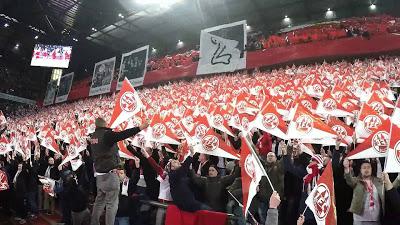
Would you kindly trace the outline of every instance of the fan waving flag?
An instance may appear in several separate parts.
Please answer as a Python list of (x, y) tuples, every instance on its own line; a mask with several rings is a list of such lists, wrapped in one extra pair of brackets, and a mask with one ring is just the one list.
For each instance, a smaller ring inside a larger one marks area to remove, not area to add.
[(175, 133), (172, 132), (171, 128), (165, 125), (164, 121), (162, 121), (159, 114), (155, 114), (152, 119), (148, 129), (146, 133), (146, 140), (153, 141), (165, 144), (172, 144), (179, 145), (180, 143), (178, 140), (178, 138)]
[(400, 171), (400, 125), (394, 124), (392, 124), (390, 135), (390, 141), (385, 169), (384, 171), (388, 173), (399, 173)]
[(319, 118), (313, 114), (300, 104), (298, 104), (293, 119), (289, 124), (288, 131), (288, 138), (292, 139), (317, 138), (321, 139), (324, 138), (334, 138), (338, 135), (326, 124)]
[(199, 144), (194, 145), (194, 150), (197, 152), (206, 154), (238, 160), (239, 156), (232, 147), (226, 144), (220, 136), (220, 135), (216, 134), (212, 129), (209, 129), (202, 138)]
[(354, 150), (349, 152), (348, 158), (351, 159), (375, 158), (380, 157), (386, 157), (389, 144), (389, 137), (390, 129), (391, 125), (390, 120), (385, 120), (382, 125), (377, 128), (375, 132), (370, 135), (366, 140), (358, 145)]
[(332, 166), (331, 160), (324, 170), (321, 176), (318, 180), (316, 185), (307, 198), (305, 202), (309, 209), (313, 212), (317, 225), (336, 225), (337, 223), (336, 213), (335, 198), (334, 186)]
[(0, 171), (0, 191), (3, 191), (9, 189), (9, 186), (7, 176), (5, 172), (1, 170)]
[(52, 136), (51, 132), (47, 132), (46, 136), (43, 138), (40, 144), (44, 147), (52, 151), (57, 154), (61, 154), (60, 153), (59, 147), (55, 140), (53, 134)]
[(115, 128), (116, 127), (121, 123), (127, 120), (131, 117), (138, 113), (143, 108), (143, 104), (140, 99), (138, 94), (133, 87), (126, 77), (124, 80), (120, 91), (115, 102), (114, 110), (112, 114), (110, 123), (109, 123), (111, 128)]
[(243, 136), (241, 139), (242, 146), (241, 149), (240, 162), (242, 181), (243, 208), (243, 212), (246, 217), (250, 205), (251, 205), (252, 200), (257, 193), (257, 187), (263, 175), (262, 169), (260, 167), (255, 158), (257, 156), (252, 154), (252, 152)]
[(279, 114), (274, 106), (271, 102), (268, 102), (261, 112), (258, 114), (256, 118), (249, 126), (258, 128), (270, 134), (283, 139), (287, 139), (287, 126), (285, 122)]

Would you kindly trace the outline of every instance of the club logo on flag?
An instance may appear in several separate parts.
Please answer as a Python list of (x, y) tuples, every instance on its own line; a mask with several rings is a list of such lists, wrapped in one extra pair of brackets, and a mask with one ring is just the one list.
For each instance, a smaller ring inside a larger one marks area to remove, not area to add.
[(369, 115), (365, 117), (363, 121), (364, 123), (364, 127), (366, 132), (370, 133), (372, 132), (371, 129), (377, 129), (382, 123), (381, 119), (378, 116), (374, 115)]
[(347, 136), (347, 132), (345, 128), (342, 126), (338, 125), (334, 125), (333, 127), (332, 125), (332, 130), (334, 130), (341, 139), (343, 139)]
[(224, 118), (219, 114), (217, 114), (213, 116), (213, 122), (215, 125), (216, 126), (223, 126), (223, 124)]
[(323, 103), (322, 102), (324, 108), (328, 111), (332, 111), (336, 109), (337, 107), (335, 100), (331, 99), (332, 98), (328, 98), (324, 100)]
[(205, 135), (207, 132), (208, 128), (203, 124), (198, 124), (200, 125), (196, 126), (195, 131), (195, 135), (198, 139), (202, 139)]
[(242, 127), (245, 129), (243, 130), (248, 130), (250, 121), (249, 121), (247, 117), (243, 117), (242, 120)]
[(4, 142), (0, 143), (0, 153), (6, 152), (7, 151), (7, 147), (6, 143), (2, 143)]
[(307, 100), (302, 100), (301, 103), (304, 107), (311, 111), (312, 110), (312, 106), (311, 102), (310, 102)]
[(298, 117), (296, 121), (296, 129), (300, 132), (307, 134), (308, 133), (312, 130), (313, 126), (313, 121), (311, 117), (307, 115), (302, 115)]
[(127, 112), (134, 112), (137, 107), (136, 101), (134, 95), (134, 93), (127, 91), (121, 96), (120, 101), (120, 105), (121, 109)]
[(238, 102), (237, 106), (236, 106), (239, 112), (241, 112), (245, 111), (246, 105), (247, 104), (243, 101), (239, 101), (241, 102)]
[(231, 115), (227, 113), (228, 114), (224, 114), (223, 116), (226, 121), (230, 121), (231, 117)]
[(163, 124), (159, 123), (158, 123), (154, 125), (152, 130), (152, 134), (155, 139), (159, 139), (163, 137), (166, 133), (166, 128)]
[(141, 146), (145, 146), (145, 136), (141, 134), (137, 134), (136, 136), (137, 138), (138, 144)]
[(396, 159), (398, 162), (399, 164), (400, 162), (400, 141), (398, 142), (397, 142), (394, 149), (395, 151)]
[(314, 84), (313, 87), (314, 92), (319, 93), (317, 92), (322, 92), (322, 89), (320, 84)]
[(262, 122), (263, 126), (267, 129), (273, 129), (277, 127), (279, 123), (279, 119), (278, 118), (275, 114), (271, 113), (266, 113), (263, 117)]
[(252, 154), (249, 154), (246, 158), (244, 164), (245, 170), (249, 177), (253, 179), (251, 180), (255, 180), (256, 178), (256, 174), (254, 173), (256, 173), (255, 169), (254, 160)]
[(373, 109), (380, 115), (384, 114), (384, 105), (382, 103), (375, 101), (370, 104), (370, 105), (372, 109)]
[(218, 148), (219, 144), (219, 140), (216, 136), (212, 135), (206, 135), (208, 136), (204, 136), (201, 141), (202, 147), (207, 151), (213, 151)]
[(70, 156), (75, 156), (76, 152), (74, 147), (73, 146), (69, 146), (67, 149), (69, 157)]
[(372, 141), (372, 145), (374, 149), (375, 150), (379, 153), (385, 153), (387, 149), (389, 137), (389, 135), (387, 132), (383, 131), (379, 131), (373, 136)]
[(51, 137), (47, 137), (45, 141), (46, 145), (48, 146), (52, 146), (52, 141)]
[(139, 127), (143, 122), (141, 118), (139, 117), (134, 117), (134, 119), (132, 121), (133, 127)]
[(330, 207), (331, 198), (329, 189), (324, 183), (320, 183), (317, 187), (316, 191), (314, 194), (313, 198), (313, 202), (315, 210), (315, 213), (319, 221), (324, 221), (326, 217), (328, 214)]

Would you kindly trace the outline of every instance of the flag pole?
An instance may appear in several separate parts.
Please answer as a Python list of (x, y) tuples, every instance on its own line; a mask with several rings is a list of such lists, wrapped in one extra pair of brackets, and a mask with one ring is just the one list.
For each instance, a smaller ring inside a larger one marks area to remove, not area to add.
[(244, 138), (256, 162), (259, 166), (260, 167), (263, 174), (267, 179), (272, 190), (274, 192), (275, 190), (269, 177), (265, 170), (265, 169), (260, 160), (258, 156), (253, 148), (252, 144), (248, 139), (248, 133), (246, 133), (245, 135), (244, 133)]
[[(238, 204), (241, 208), (244, 208), (243, 204), (241, 203), (240, 202), (229, 190), (227, 191), (231, 196)], [(255, 218), (250, 211), (246, 212), (252, 217), (253, 221), (257, 224), (259, 224), (257, 220)], [(245, 216), (246, 218), (246, 215)]]
[(302, 214), (300, 214), (304, 216), (305, 213), (308, 208), (308, 206), (307, 204)]

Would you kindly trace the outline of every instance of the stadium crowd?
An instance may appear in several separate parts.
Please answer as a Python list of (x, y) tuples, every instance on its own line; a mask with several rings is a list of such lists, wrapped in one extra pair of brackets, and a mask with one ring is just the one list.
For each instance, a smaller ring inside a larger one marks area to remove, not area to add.
[[(117, 174), (120, 181), (117, 205), (106, 204), (106, 224), (111, 225), (114, 220), (109, 210), (115, 210), (115, 224), (163, 224), (166, 210), (147, 206), (141, 200), (152, 200), (176, 205), (182, 210), (191, 212), (203, 209), (234, 214), (238, 219), (229, 222), (233, 224), (317, 224), (311, 211), (305, 210), (305, 200), (328, 162), (332, 160), (333, 178), (335, 183), (337, 224), (388, 225), (400, 224), (400, 175), (382, 173), (384, 166), (384, 158), (349, 160), (345, 157), (356, 147), (355, 143), (342, 146), (342, 139), (338, 138), (334, 144), (311, 144), (312, 156), (305, 152), (298, 140), (284, 140), (254, 127), (250, 132), (251, 140), (274, 188), (270, 186), (265, 176), (259, 181), (256, 194), (249, 207), (249, 215), (245, 218), (242, 212), (242, 179), (239, 161), (219, 156), (195, 153), (192, 147), (188, 147), (185, 138), (179, 139), (180, 145), (152, 142), (136, 145), (133, 138), (123, 142), (133, 157), (122, 156), (108, 170)], [(105, 206), (94, 205), (92, 218), (90, 213), (95, 197), (100, 195), (99, 183), (103, 176), (94, 164), (97, 152), (93, 150), (93, 134), (106, 126), (105, 121), (110, 121), (115, 99), (115, 95), (104, 95), (39, 109), (25, 109), (20, 112), (5, 115), (7, 123), (1, 123), (1, 143), (8, 143), (12, 149), (0, 156), (0, 170), (5, 172), (10, 188), (0, 192), (0, 209), (23, 225), (27, 220), (35, 221), (39, 213), (54, 214), (57, 209), (62, 213), (62, 223), (75, 225), (90, 224), (89, 219), (98, 219)], [(182, 105), (188, 111), (199, 111), (206, 114), (219, 103), (228, 107), (240, 92), (248, 94), (247, 99), (250, 105), (251, 99), (261, 104), (258, 96), (274, 102), (280, 111), (289, 110), (303, 94), (293, 89), (296, 85), (288, 80), (303, 82), (319, 80), (326, 91), (332, 91), (331, 84), (354, 86), (371, 90), (384, 80), (393, 85), (400, 85), (400, 57), (382, 57), (381, 58), (287, 67), (267, 72), (225, 74), (185, 81), (180, 81), (157, 87), (138, 91), (146, 110), (144, 118), (152, 119), (154, 115), (173, 116)], [(224, 141), (238, 153), (243, 149), (243, 131), (232, 125), (228, 127), (233, 136), (219, 131)], [(71, 154), (72, 138), (67, 141), (61, 134), (67, 125), (82, 147), (72, 160), (64, 162)], [(115, 136), (108, 138), (109, 146), (114, 146), (119, 141), (128, 138), (127, 133), (112, 132)], [(56, 146), (39, 140), (46, 139), (47, 135), (54, 135)], [(142, 122), (130, 136), (134, 135), (147, 127), (147, 122)], [(263, 87), (256, 94), (251, 94), (257, 86)], [(355, 99), (357, 109), (362, 103)], [(237, 111), (226, 111), (233, 116)], [(3, 144), (1, 151), (5, 151), (7, 145)], [(185, 116), (175, 116), (183, 120)], [(56, 181), (50, 185), (49, 180)]]

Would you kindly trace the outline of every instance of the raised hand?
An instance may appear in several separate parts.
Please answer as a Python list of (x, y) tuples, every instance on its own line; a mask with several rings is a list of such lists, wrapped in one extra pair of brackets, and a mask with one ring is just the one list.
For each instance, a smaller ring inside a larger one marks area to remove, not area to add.
[(305, 220), (305, 219), (304, 215), (300, 215), (297, 221), (297, 225), (303, 225)]
[(279, 194), (275, 191), (274, 191), (271, 196), (270, 199), (269, 204), (269, 208), (274, 209), (275, 209), (279, 206), (281, 201), (280, 198)]

